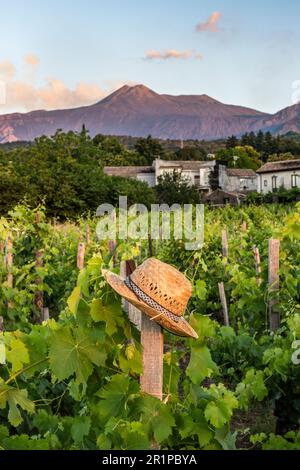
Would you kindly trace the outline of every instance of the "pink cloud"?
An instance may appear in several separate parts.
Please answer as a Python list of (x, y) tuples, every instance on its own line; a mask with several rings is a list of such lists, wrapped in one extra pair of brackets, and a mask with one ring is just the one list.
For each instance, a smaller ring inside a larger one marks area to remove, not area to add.
[(35, 55), (30, 53), (26, 55), (24, 59), (26, 65), (29, 65), (33, 67), (37, 67), (39, 65), (40, 61), (40, 59)]
[(149, 60), (160, 59), (160, 60), (177, 59), (187, 59), (191, 57), (192, 53), (189, 51), (180, 51), (173, 49), (169, 49), (171, 50), (165, 50), (161, 51), (153, 50), (147, 51), (145, 55), (145, 58)]
[(10, 80), (14, 77), (16, 71), (15, 68), (14, 64), (9, 61), (5, 60), (7, 61), (0, 62), (0, 79), (5, 80), (3, 81)]
[(39, 86), (35, 85), (34, 75), (38, 68), (40, 61), (38, 57), (33, 54), (27, 54), (24, 58), (25, 65), (31, 69), (29, 71), (24, 68), (23, 73), (23, 77), (19, 79), (15, 79), (16, 71), (14, 64), (9, 61), (0, 62), (0, 78), (5, 84), (5, 100), (1, 100), (0, 107), (0, 113), (8, 113), (17, 111), (21, 112), (38, 109), (45, 109), (70, 108), (92, 104), (105, 97), (110, 90), (106, 91), (94, 83), (88, 83), (81, 81), (72, 89), (67, 86), (63, 81), (57, 78), (52, 78), (47, 80)]
[(147, 60), (154, 60), (185, 59), (189, 59), (194, 57), (196, 59), (203, 59), (204, 56), (200, 53), (196, 53), (191, 51), (185, 50), (187, 51), (179, 51), (174, 49), (170, 49), (168, 50), (164, 50), (160, 51), (156, 50), (150, 50), (145, 53), (145, 57), (143, 57)]
[(217, 25), (218, 22), (221, 16), (221, 13), (219, 12), (213, 12), (210, 16), (206, 22), (197, 24), (196, 27), (196, 31), (201, 32), (208, 31), (213, 32), (217, 32), (219, 29)]

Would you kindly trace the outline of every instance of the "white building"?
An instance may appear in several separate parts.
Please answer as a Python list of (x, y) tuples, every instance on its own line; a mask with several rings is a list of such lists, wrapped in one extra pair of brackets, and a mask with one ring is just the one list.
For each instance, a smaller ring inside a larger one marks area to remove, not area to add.
[(290, 189), (295, 188), (300, 188), (300, 160), (288, 160), (284, 161), (270, 162), (264, 165), (257, 171), (258, 177), (258, 192), (265, 194), (269, 192), (276, 192), (280, 188)]
[(104, 167), (104, 173), (110, 176), (118, 176), (126, 178), (135, 179), (145, 182), (151, 187), (155, 187), (156, 182), (154, 166), (115, 166), (113, 167)]
[(230, 169), (214, 160), (200, 161), (172, 161), (156, 159), (151, 166), (134, 166), (104, 167), (104, 171), (107, 175), (114, 176), (120, 176), (146, 182), (151, 187), (157, 185), (160, 177), (167, 173), (172, 173), (175, 171), (181, 174), (182, 177), (190, 180), (190, 184), (196, 186), (201, 191), (207, 194), (214, 190), (219, 189), (231, 192), (245, 193), (257, 190), (257, 175), (253, 170), (245, 169)]
[(223, 183), (223, 185), (221, 181), (220, 187), (225, 190), (231, 192), (250, 192), (257, 191), (257, 176), (254, 170), (248, 169), (226, 168), (226, 173), (227, 179)]
[(156, 185), (158, 182), (158, 178), (163, 175), (167, 173), (179, 172), (183, 178), (189, 179), (191, 184), (197, 186), (201, 190), (206, 191), (210, 191), (210, 176), (214, 170), (216, 164), (216, 160), (208, 161), (170, 161), (157, 159), (153, 162), (153, 166), (155, 171), (155, 175)]

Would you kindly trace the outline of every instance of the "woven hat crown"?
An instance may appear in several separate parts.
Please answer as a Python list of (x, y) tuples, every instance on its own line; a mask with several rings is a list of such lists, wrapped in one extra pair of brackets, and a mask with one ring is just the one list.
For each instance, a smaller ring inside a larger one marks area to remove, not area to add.
[(185, 276), (173, 267), (154, 258), (149, 258), (143, 263), (129, 276), (136, 286), (157, 303), (177, 316), (182, 316), (186, 308), (187, 304), (192, 292), (192, 285)]

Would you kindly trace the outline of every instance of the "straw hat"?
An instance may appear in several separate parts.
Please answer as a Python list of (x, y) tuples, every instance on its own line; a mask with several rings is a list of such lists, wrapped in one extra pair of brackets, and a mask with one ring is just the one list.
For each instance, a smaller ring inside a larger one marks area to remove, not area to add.
[(181, 336), (198, 338), (197, 334), (189, 324), (183, 317), (183, 315), (192, 292), (192, 288), (191, 284), (182, 273), (173, 267), (154, 258), (149, 258), (134, 270), (133, 273), (124, 280), (119, 276), (107, 270), (102, 270), (103, 275), (112, 288), (124, 298), (166, 329), (175, 334)]

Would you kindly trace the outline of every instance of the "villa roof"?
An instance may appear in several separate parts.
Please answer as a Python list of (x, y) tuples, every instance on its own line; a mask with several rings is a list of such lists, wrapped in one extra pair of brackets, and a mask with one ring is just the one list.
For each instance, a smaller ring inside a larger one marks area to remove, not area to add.
[(269, 162), (264, 165), (259, 169), (258, 168), (257, 173), (265, 173), (276, 172), (294, 170), (299, 170), (300, 168), (300, 159), (296, 160), (289, 160), (281, 161)]
[(227, 174), (228, 176), (243, 177), (256, 177), (256, 174), (254, 170), (250, 169), (243, 169), (231, 168), (227, 168)]
[(104, 173), (110, 176), (119, 176), (127, 178), (134, 177), (135, 177), (139, 174), (144, 173), (153, 173), (155, 169), (151, 166), (107, 166), (103, 169)]

